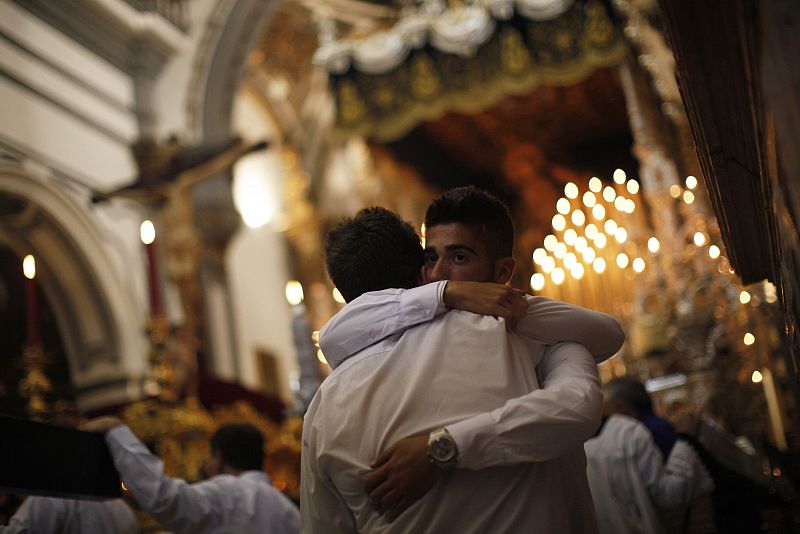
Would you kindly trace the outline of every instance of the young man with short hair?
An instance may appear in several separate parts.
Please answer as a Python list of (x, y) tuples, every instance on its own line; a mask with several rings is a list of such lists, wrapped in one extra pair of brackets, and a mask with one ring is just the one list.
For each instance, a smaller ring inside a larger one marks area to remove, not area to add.
[[(599, 422), (600, 398), (595, 362), (583, 346), (565, 343), (552, 348), (543, 360), (545, 345), (561, 341), (547, 324), (558, 324), (571, 317), (586, 324), (593, 333), (582, 340), (606, 357), (618, 349), (623, 339), (617, 323), (607, 316), (542, 299), (529, 306), (517, 329), (529, 338), (506, 332), (505, 324), (494, 319), (456, 312), (445, 313), (445, 303), (474, 300), (473, 291), (488, 287), (498, 296), (488, 305), (513, 317), (515, 291), (496, 284), (442, 282), (406, 291), (394, 289), (357, 298), (325, 328), (321, 340), (324, 353), (335, 370), (323, 384), (307, 413), (303, 444), (303, 529), (309, 531), (345, 532), (354, 530), (512, 532), (544, 525), (553, 532), (592, 532), (595, 526), (586, 477), (582, 444)], [(335, 284), (351, 302), (358, 294), (349, 287), (356, 275), (362, 291), (413, 286), (409, 273), (422, 266), (418, 258), (400, 251), (416, 246), (413, 229), (385, 210), (370, 212), (381, 217), (364, 224), (364, 211), (331, 233), (328, 248), (328, 267)], [(429, 228), (425, 276), (436, 276), (438, 259), (448, 262), (449, 276), (504, 282), (513, 274), (513, 258), (491, 259), (485, 245), (448, 232), (433, 262), (435, 226)], [(359, 482), (371, 458), (404, 435), (409, 436), (378, 459), (378, 469), (367, 477), (371, 503)], [(378, 281), (382, 267), (404, 264), (405, 280)], [(385, 258), (374, 254), (369, 240), (394, 244)], [(493, 229), (491, 220), (478, 226), (479, 235), (489, 235)], [(544, 389), (540, 389), (534, 366), (540, 361)], [(580, 324), (566, 324), (575, 336), (581, 339)], [(376, 232), (377, 227), (395, 228), (396, 232)], [(430, 489), (429, 496), (416, 503)]]

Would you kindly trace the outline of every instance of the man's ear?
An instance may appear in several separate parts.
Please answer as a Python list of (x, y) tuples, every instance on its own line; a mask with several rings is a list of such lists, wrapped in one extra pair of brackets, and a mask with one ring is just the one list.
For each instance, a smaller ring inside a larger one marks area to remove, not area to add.
[(509, 256), (496, 260), (494, 268), (494, 282), (500, 284), (506, 284), (511, 278), (515, 270), (516, 264), (516, 260), (512, 257)]

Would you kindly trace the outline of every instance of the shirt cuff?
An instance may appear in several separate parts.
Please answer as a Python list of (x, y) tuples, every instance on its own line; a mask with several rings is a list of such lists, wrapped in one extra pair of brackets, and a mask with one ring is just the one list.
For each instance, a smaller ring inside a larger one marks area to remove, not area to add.
[(108, 431), (105, 436), (106, 442), (113, 456), (116, 450), (129, 449), (138, 445), (142, 442), (136, 437), (128, 426), (123, 424), (115, 427)]
[(424, 285), (414, 288), (406, 290), (400, 295), (400, 307), (402, 316), (407, 326), (412, 326), (431, 319), (447, 311), (447, 309), (443, 304), (443, 294), (447, 281), (440, 281), (433, 283)]
[(491, 414), (486, 412), (446, 426), (457, 447), (459, 456), (457, 467), (476, 470), (485, 467), (480, 459), (493, 457), (496, 464), (498, 455), (503, 456), (503, 451), (499, 448), (493, 450), (492, 443), (495, 437), (496, 422)]

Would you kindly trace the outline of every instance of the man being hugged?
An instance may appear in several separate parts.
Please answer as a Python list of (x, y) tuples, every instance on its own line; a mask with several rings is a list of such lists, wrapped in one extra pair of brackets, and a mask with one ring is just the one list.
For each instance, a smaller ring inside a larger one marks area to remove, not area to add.
[[(429, 208), (426, 223), (428, 230), (424, 257), (413, 229), (389, 212), (377, 208), (363, 211), (330, 233), (327, 251), (330, 275), (349, 303), (325, 328), (321, 337), (322, 349), (334, 370), (321, 387), (306, 416), (303, 444), (303, 527), (306, 532), (404, 531), (513, 532), (544, 529), (554, 532), (592, 532), (596, 530), (582, 444), (597, 428), (601, 410), (601, 397), (594, 358), (602, 360), (618, 350), (624, 338), (617, 322), (608, 316), (542, 298), (527, 298), (502, 285), (510, 279), (515, 265), (510, 253), (514, 235), (507, 209), (493, 197), (470, 187), (446, 193)], [(445, 312), (451, 306), (519, 321), (514, 332), (506, 331), (506, 321), (457, 311)], [(422, 282), (435, 282), (415, 289), (422, 271)], [(577, 340), (585, 346), (560, 341)]]

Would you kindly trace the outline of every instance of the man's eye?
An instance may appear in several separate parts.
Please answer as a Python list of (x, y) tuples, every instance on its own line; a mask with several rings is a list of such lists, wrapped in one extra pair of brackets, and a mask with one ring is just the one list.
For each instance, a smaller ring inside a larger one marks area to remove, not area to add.
[(466, 255), (462, 254), (456, 254), (452, 256), (452, 261), (457, 264), (461, 264), (465, 263), (469, 261), (469, 259)]
[(424, 258), (425, 263), (436, 263), (437, 259), (438, 259), (436, 255), (434, 254), (426, 254), (425, 253)]

